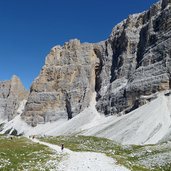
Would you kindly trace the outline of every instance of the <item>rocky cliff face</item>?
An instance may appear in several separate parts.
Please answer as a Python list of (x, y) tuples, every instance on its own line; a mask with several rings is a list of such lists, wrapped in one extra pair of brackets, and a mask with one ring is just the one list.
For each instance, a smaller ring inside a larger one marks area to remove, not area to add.
[[(107, 54), (102, 57), (110, 67), (112, 69), (106, 73), (110, 79), (106, 82), (101, 84), (103, 88), (99, 92), (99, 97), (97, 105), (98, 110), (106, 114), (114, 114), (123, 111), (127, 113), (128, 112), (147, 102), (140, 95), (148, 95), (160, 91), (165, 90), (170, 88), (171, 54), (171, 9), (170, 5), (171, 1), (160, 1), (160, 2), (152, 6), (150, 10), (140, 14), (135, 15), (131, 15), (128, 19), (122, 22), (114, 28), (111, 35), (107, 41), (105, 42)], [(106, 63), (103, 70), (106, 70)], [(103, 74), (99, 77), (103, 77)]]
[(7, 120), (9, 121), (13, 119), (17, 114), (17, 110), (21, 101), (28, 98), (28, 93), (25, 89), (20, 80), (17, 76), (13, 76), (11, 80), (5, 81), (1, 81), (0, 84), (0, 119), (3, 120)]
[(63, 47), (59, 46), (54, 47), (49, 54), (46, 59), (45, 65), (37, 79), (34, 82), (31, 88), (31, 93), (28, 99), (26, 106), (25, 112), (22, 116), (26, 121), (28, 123), (35, 125), (38, 123), (43, 123), (56, 120), (60, 118), (66, 118), (70, 119), (81, 112), (84, 108), (88, 106), (91, 98), (92, 92), (94, 92), (95, 82), (95, 68), (99, 61), (93, 49), (93, 45), (85, 43), (86, 44), (80, 44), (80, 41), (76, 40), (72, 40), (64, 45)]
[(122, 22), (114, 28), (111, 35), (107, 41), (105, 42), (107, 55), (103, 56), (103, 59), (106, 59), (106, 63), (110, 65), (112, 60), (111, 70), (107, 73), (109, 79), (110, 77), (110, 82), (105, 83), (102, 85), (106, 85), (105, 89), (102, 89), (98, 92), (100, 97), (98, 101), (97, 106), (98, 110), (106, 114), (114, 114), (123, 111), (127, 113), (128, 112), (147, 102), (140, 95), (149, 95), (158, 91), (166, 90), (171, 88), (170, 80), (171, 78), (171, 5), (171, 1), (160, 1), (160, 2), (152, 6), (149, 11), (139, 14), (135, 15), (131, 15), (128, 19)]
[(97, 92), (97, 104), (96, 106), (98, 111), (105, 114), (105, 115), (126, 113), (146, 103), (147, 99), (144, 99), (142, 95), (149, 95), (159, 91), (166, 90), (171, 88), (171, 0), (163, 0), (153, 5), (153, 6), (146, 12), (130, 16), (115, 27), (107, 40), (96, 44), (82, 44), (77, 40), (73, 40), (65, 44), (63, 47), (59, 46), (54, 47), (46, 59), (46, 63), (37, 79), (34, 82), (31, 88), (31, 92), (27, 102), (25, 111), (21, 117), (28, 123), (34, 126), (38, 123), (44, 123), (50, 121), (54, 121), (60, 118), (67, 118), (69, 119), (80, 113), (89, 104), (93, 90)]

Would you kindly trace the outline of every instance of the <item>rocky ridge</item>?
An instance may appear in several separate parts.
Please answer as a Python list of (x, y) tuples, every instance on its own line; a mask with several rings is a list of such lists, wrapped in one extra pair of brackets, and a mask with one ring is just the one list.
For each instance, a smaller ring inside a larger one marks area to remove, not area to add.
[(18, 115), (17, 110), (20, 104), (20, 102), (27, 98), (29, 93), (26, 90), (22, 84), (20, 80), (17, 76), (14, 75), (11, 79), (12, 80), (2, 81), (0, 83), (0, 119), (2, 120), (6, 120), (10, 121), (11, 120), (16, 116)]
[(93, 92), (96, 91), (97, 95), (97, 102), (96, 106), (98, 111), (106, 115), (121, 114), (127, 113), (135, 109), (151, 100), (143, 97), (147, 95), (153, 94), (159, 91), (167, 90), (171, 88), (171, 0), (162, 0), (152, 6), (149, 10), (139, 14), (130, 15), (127, 19), (123, 21), (114, 27), (111, 34), (107, 40), (96, 44), (86, 43), (81, 44), (79, 40), (75, 39), (68, 42), (63, 46), (55, 46), (47, 56), (45, 64), (40, 73), (33, 83), (31, 89), (24, 113), (22, 114), (22, 118), (30, 125), (35, 126), (39, 123), (51, 122), (63, 118), (71, 119), (85, 109), (89, 104)]
[(126, 113), (138, 107), (147, 102), (140, 95), (149, 95), (154, 93), (158, 91), (166, 90), (171, 88), (170, 82), (171, 74), (171, 13), (171, 7), (170, 5), (171, 1), (164, 1), (159, 2), (155, 4), (147, 11), (143, 13), (132, 15), (126, 20), (122, 22), (114, 28), (111, 35), (107, 41), (105, 42), (107, 55), (103, 55), (103, 59), (106, 59), (104, 66), (110, 65), (111, 70), (108, 73), (105, 66), (103, 70), (102, 75), (106, 72), (106, 74), (110, 80), (106, 83), (102, 83), (102, 85), (105, 89), (102, 88), (99, 92), (99, 99), (97, 105), (98, 110), (106, 114), (114, 114), (123, 111)]
[(70, 42), (66, 43), (63, 47), (59, 46), (54, 47), (49, 54), (46, 59), (45, 65), (37, 79), (33, 83), (31, 88), (31, 92), (28, 99), (26, 106), (25, 111), (22, 116), (26, 121), (28, 123), (35, 125), (39, 123), (51, 122), (60, 118), (66, 118), (70, 119), (82, 111), (86, 107), (88, 106), (91, 99), (91, 96), (94, 91), (95, 83), (95, 68), (99, 61), (93, 49), (93, 44), (89, 44), (87, 43), (81, 44), (79, 40), (71, 40)]

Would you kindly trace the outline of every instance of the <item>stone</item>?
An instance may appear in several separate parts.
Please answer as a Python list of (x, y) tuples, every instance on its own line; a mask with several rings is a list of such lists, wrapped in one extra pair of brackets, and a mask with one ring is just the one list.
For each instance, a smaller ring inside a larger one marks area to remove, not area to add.
[[(140, 101), (142, 95), (149, 95), (159, 91), (167, 90), (171, 88), (171, 62), (171, 24), (171, 10), (170, 1), (164, 2), (166, 1), (160, 1), (152, 6), (149, 10), (143, 13), (138, 14), (129, 16), (129, 18), (125, 20), (116, 26), (113, 30), (108, 40), (105, 42), (107, 55), (106, 54), (102, 57), (105, 62), (103, 67), (102, 72), (99, 77), (104, 77), (104, 72), (110, 79), (110, 83), (108, 79), (101, 83), (105, 88), (98, 91), (99, 97), (100, 97), (97, 102), (97, 107), (98, 111), (103, 113), (107, 115), (122, 112), (135, 106), (135, 102), (137, 105), (137, 99), (141, 105), (142, 104)], [(112, 60), (111, 71), (107, 70), (105, 66), (110, 66)], [(163, 8), (163, 3), (165, 3), (167, 7)]]
[(12, 80), (4, 81), (0, 81), (0, 119), (2, 120), (6, 120), (10, 121), (11, 120), (16, 116), (18, 115), (17, 110), (20, 104), (20, 102), (27, 98), (29, 93), (26, 90), (22, 84), (20, 80), (17, 76), (14, 75), (11, 79)]
[[(62, 118), (70, 119), (77, 115), (87, 107), (89, 107), (93, 91), (97, 94), (96, 98), (97, 102), (96, 107), (99, 112), (108, 115), (118, 115), (125, 114), (148, 102), (149, 99), (143, 99), (142, 96), (149, 96), (157, 92), (171, 89), (171, 0), (162, 0), (155, 4), (148, 10), (142, 13), (131, 15), (126, 19), (114, 27), (108, 39), (98, 43), (85, 43), (81, 44), (79, 40), (75, 39), (64, 44), (64, 46), (56, 46), (52, 48), (46, 59), (45, 64), (42, 69), (39, 76), (35, 79), (31, 87), (30, 93), (26, 107), (22, 117), (28, 124), (35, 126), (40, 123), (52, 122)], [(8, 93), (8, 89), (4, 93), (4, 97)]]
[(81, 44), (79, 40), (75, 39), (68, 42), (63, 46), (55, 46), (51, 51), (47, 57), (45, 62), (45, 66), (43, 67), (41, 72), (37, 79), (33, 82), (28, 100), (25, 110), (21, 117), (28, 123), (34, 126), (38, 123), (42, 123), (49, 122), (57, 120), (61, 118), (65, 118), (70, 119), (78, 114), (83, 111), (85, 107), (89, 106), (89, 101), (90, 103), (92, 93), (95, 91), (95, 71), (96, 63), (98, 63), (97, 57), (94, 51), (93, 45), (88, 43)]

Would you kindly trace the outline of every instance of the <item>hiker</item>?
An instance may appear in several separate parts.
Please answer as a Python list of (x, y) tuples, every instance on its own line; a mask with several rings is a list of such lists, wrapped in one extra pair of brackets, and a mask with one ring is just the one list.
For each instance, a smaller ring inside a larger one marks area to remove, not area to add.
[(65, 150), (64, 149), (64, 144), (61, 144), (61, 151)]

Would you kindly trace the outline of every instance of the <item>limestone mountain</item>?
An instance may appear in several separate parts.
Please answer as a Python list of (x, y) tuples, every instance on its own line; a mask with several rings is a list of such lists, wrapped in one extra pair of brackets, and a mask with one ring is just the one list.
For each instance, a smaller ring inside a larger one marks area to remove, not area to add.
[(11, 120), (16, 116), (18, 115), (17, 110), (21, 102), (25, 99), (27, 99), (29, 93), (28, 92), (24, 87), (21, 82), (19, 78), (18, 77), (14, 75), (15, 76), (12, 76), (11, 80), (3, 81), (0, 82), (0, 120), (6, 120), (10, 121)]
[(95, 44), (87, 43), (82, 44), (77, 39), (69, 41), (62, 46), (55, 46), (47, 56), (45, 64), (42, 69), (39, 76), (34, 80), (26, 106), (25, 111), (21, 117), (29, 124), (35, 126), (39, 123), (44, 123), (58, 120), (60, 118), (66, 118), (70, 119), (78, 114), (88, 106), (93, 92), (96, 91), (96, 107), (99, 112), (106, 115), (121, 114), (125, 114), (135, 109), (151, 100), (151, 98), (144, 98), (144, 96), (153, 94), (160, 91), (171, 89), (171, 0), (162, 0), (152, 6), (149, 10), (142, 13), (131, 15), (126, 19), (114, 27), (111, 34), (107, 40)]

